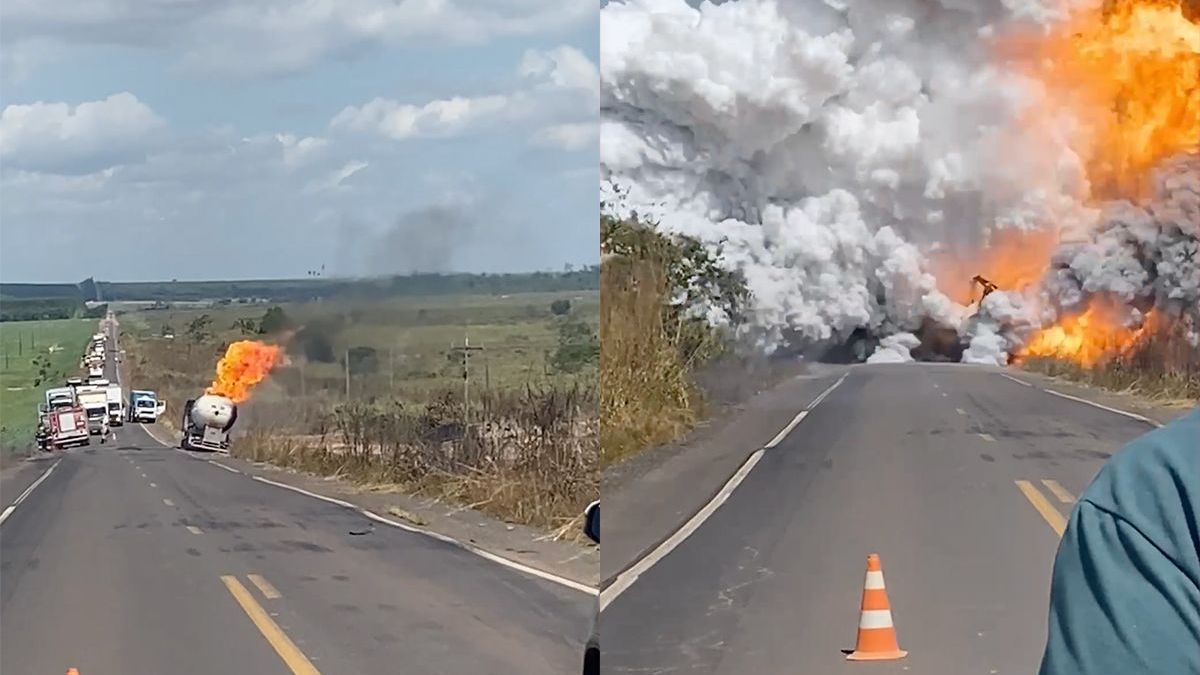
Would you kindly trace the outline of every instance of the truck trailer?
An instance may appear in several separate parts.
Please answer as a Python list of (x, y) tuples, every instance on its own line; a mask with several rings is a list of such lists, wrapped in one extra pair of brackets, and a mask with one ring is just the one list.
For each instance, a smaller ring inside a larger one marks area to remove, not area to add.
[(110, 426), (123, 426), (125, 418), (125, 407), (124, 394), (121, 385), (109, 383), (106, 388), (107, 400), (107, 407)]
[(237, 407), (231, 399), (221, 396), (207, 394), (195, 399), (189, 399), (185, 404), (182, 423), (183, 431), (180, 447), (186, 450), (200, 450), (227, 451), (229, 446), (229, 432), (235, 423), (238, 415)]
[(103, 443), (109, 431), (108, 416), (108, 401), (106, 387), (97, 385), (85, 385), (76, 388), (76, 397), (86, 413), (88, 429), (91, 434), (100, 436)]

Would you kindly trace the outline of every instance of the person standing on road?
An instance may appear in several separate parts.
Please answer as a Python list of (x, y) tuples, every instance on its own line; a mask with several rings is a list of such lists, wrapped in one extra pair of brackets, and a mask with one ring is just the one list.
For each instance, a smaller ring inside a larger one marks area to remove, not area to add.
[(1200, 410), (1199, 406), (1182, 418), (1133, 440), (1111, 458), (1081, 496), (1064, 533), (1055, 560), (1051, 586), (1048, 636), (1039, 675), (1098, 675), (1102, 674), (1175, 675), (1200, 674)]

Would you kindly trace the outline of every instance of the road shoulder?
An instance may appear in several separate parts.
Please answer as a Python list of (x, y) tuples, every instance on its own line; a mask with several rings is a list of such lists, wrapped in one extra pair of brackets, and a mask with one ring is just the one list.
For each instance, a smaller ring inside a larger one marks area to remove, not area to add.
[(27, 458), (12, 458), (0, 471), (0, 508), (10, 505), (54, 463), (62, 455), (38, 452)]
[[(425, 531), (435, 536), (446, 537), (503, 558), (594, 588), (599, 585), (599, 548), (589, 543), (555, 540), (546, 532), (518, 524), (508, 523), (468, 508), (406, 493), (393, 485), (364, 486), (336, 477), (324, 477), (262, 462), (250, 462), (223, 453), (186, 453), (202, 461), (206, 460), (248, 475), (280, 483), (327, 499), (338, 500), (409, 527)], [(177, 437), (159, 425), (148, 426), (147, 430), (161, 445)]]
[(1063, 377), (1054, 377), (1031, 371), (1013, 368), (1006, 372), (1012, 377), (1021, 380), (1038, 388), (1081, 399), (1095, 404), (1145, 417), (1161, 426), (1186, 414), (1196, 406), (1194, 402), (1190, 405), (1166, 405), (1129, 392), (1119, 392), (1086, 385)]

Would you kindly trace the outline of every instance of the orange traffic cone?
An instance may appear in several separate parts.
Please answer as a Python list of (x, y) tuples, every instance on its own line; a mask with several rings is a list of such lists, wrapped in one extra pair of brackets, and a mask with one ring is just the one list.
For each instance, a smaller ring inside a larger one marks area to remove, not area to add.
[(73, 668), (68, 668), (66, 675), (79, 675), (79, 671), (75, 668), (71, 667)]
[(879, 555), (870, 553), (867, 560), (867, 569), (862, 599), (860, 620), (855, 651), (846, 656), (848, 660), (893, 660), (903, 658), (908, 652), (900, 649), (887, 595)]

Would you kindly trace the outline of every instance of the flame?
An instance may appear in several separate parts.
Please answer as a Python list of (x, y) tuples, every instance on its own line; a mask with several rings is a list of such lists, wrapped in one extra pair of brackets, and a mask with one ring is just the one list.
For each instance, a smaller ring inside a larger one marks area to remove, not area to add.
[[(1099, 6), (1079, 12), (1046, 36), (1009, 38), (998, 46), (1011, 57), (1029, 60), (1031, 74), (1045, 84), (1046, 108), (1033, 115), (1066, 111), (1078, 121), (1081, 134), (1073, 145), (1084, 161), (1093, 200), (1145, 196), (1145, 178), (1156, 164), (1172, 155), (1200, 150), (1200, 25), (1185, 16), (1181, 0), (1107, 0)], [(1138, 328), (1122, 320), (1130, 311), (1102, 298), (1094, 298), (1086, 309), (1034, 334), (1016, 358), (1047, 357), (1068, 360), (1089, 368), (1129, 352), (1141, 342), (1156, 319), (1153, 311)]]
[(1054, 248), (1058, 241), (1057, 233), (1046, 231), (1024, 231), (1012, 229), (995, 231), (987, 247), (975, 253), (964, 255), (958, 252), (940, 252), (929, 255), (930, 266), (941, 292), (959, 304), (966, 306), (980, 300), (981, 290), (970, 281), (976, 275), (980, 275), (996, 284), (1000, 290), (1021, 290), (1040, 281), (1049, 267)]
[(1129, 353), (1149, 332), (1156, 319), (1153, 311), (1147, 314), (1144, 322), (1138, 328), (1129, 327), (1120, 322), (1116, 314), (1100, 302), (1093, 302), (1083, 313), (1065, 318), (1055, 325), (1040, 331), (1026, 344), (1018, 356), (1018, 360), (1034, 357), (1049, 358), (1072, 361), (1086, 368), (1090, 368), (1118, 356)]
[(272, 368), (281, 361), (282, 351), (280, 347), (253, 340), (245, 340), (231, 343), (217, 365), (217, 372), (212, 384), (206, 391), (207, 394), (225, 396), (238, 404), (247, 399), (252, 388), (266, 378)]
[(1098, 7), (1078, 13), (1047, 36), (1007, 45), (1020, 48), (1037, 61), (1032, 74), (1044, 83), (1050, 106), (1072, 112), (1082, 122), (1087, 148), (1077, 148), (1085, 160), (1094, 197), (1132, 197), (1144, 193), (1143, 181), (1150, 168), (1168, 156), (1200, 148), (1200, 24), (1186, 18), (1181, 0), (1109, 0)]

